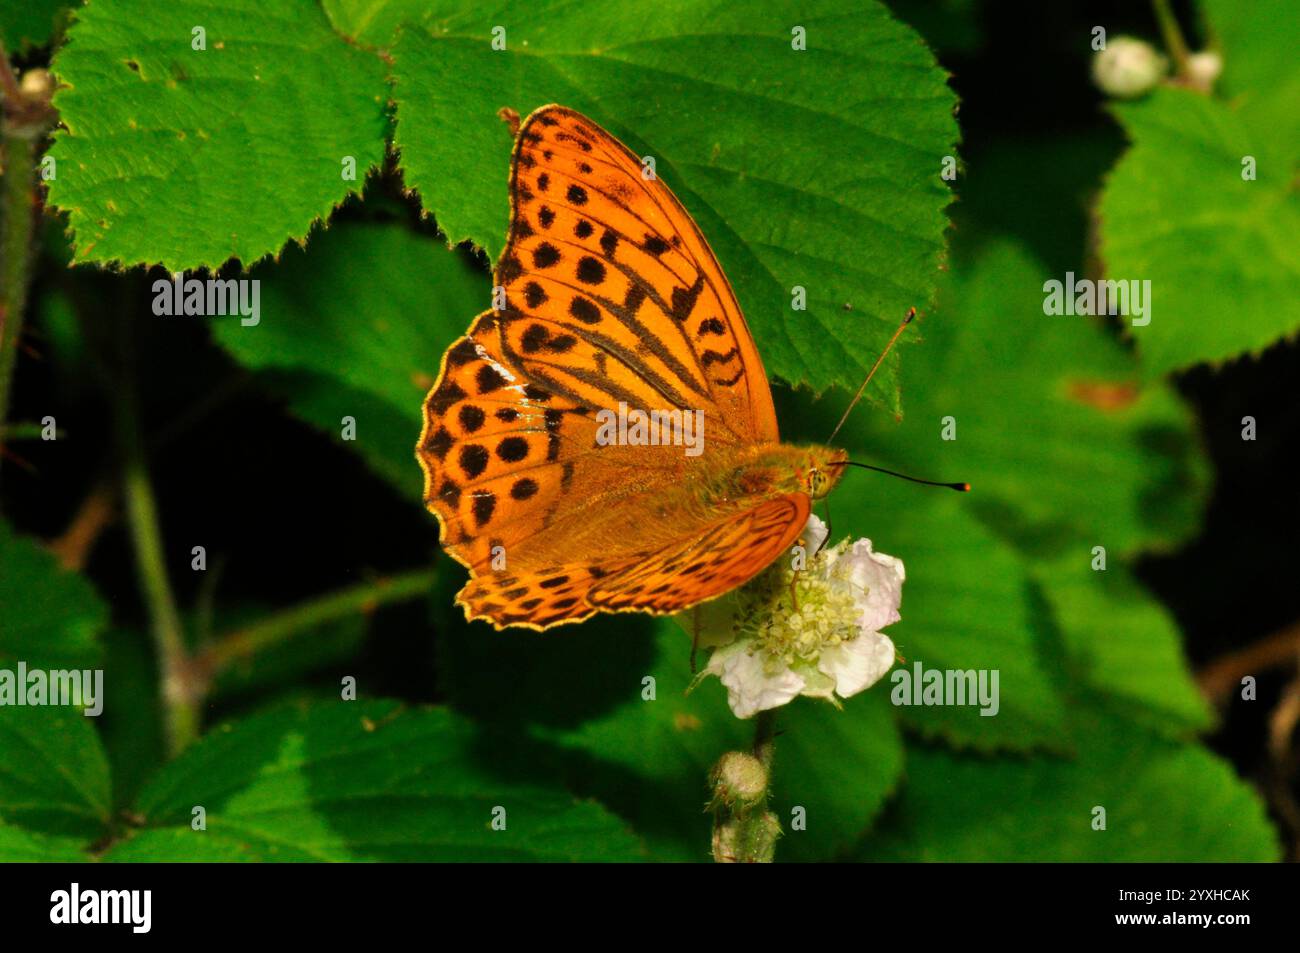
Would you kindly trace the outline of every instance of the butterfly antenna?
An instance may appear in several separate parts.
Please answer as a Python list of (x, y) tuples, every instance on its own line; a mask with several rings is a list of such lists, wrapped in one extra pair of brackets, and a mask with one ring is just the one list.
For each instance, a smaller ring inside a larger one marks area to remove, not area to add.
[(881, 473), (919, 484), (947, 488), (961, 492), (969, 492), (972, 486), (967, 482), (949, 482), (926, 480), (881, 467), (853, 461), (840, 461), (827, 464), (829, 466), (851, 466)]
[(851, 412), (863, 395), (867, 386), (887, 355), (903, 332), (915, 316), (917, 310), (913, 307), (908, 310), (905, 317), (896, 330), (875, 362), (829, 437), (826, 443), (830, 445), (848, 418)]

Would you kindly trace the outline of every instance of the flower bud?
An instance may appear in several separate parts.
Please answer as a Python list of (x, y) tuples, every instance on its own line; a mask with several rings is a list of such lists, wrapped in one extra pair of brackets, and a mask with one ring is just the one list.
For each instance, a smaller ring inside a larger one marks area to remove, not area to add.
[(1222, 72), (1223, 66), (1223, 60), (1219, 53), (1212, 51), (1202, 51), (1190, 55), (1187, 60), (1187, 75), (1189, 84), (1194, 88), (1206, 93), (1210, 92)]
[(49, 71), (43, 68), (32, 68), (23, 73), (20, 80), (20, 89), (25, 98), (36, 101), (45, 102), (49, 101), (53, 92), (54, 84), (53, 78)]
[(1095, 54), (1092, 65), (1093, 82), (1104, 92), (1118, 98), (1134, 98), (1149, 92), (1166, 75), (1168, 68), (1168, 60), (1148, 43), (1131, 37), (1119, 36), (1110, 40), (1104, 49)]
[(724, 754), (714, 767), (711, 776), (714, 791), (713, 806), (741, 810), (761, 804), (766, 796), (768, 780), (768, 771), (761, 761), (750, 754), (738, 751), (732, 751)]

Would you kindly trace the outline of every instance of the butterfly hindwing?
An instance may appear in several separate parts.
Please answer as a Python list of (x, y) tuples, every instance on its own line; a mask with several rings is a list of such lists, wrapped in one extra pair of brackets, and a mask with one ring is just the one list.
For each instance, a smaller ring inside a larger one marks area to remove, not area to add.
[(535, 571), (476, 574), (457, 596), (469, 619), (485, 618), (497, 625), (522, 625), (543, 628), (564, 622), (578, 622), (599, 611), (615, 612), (638, 611), (660, 614), (672, 613), (722, 594), (750, 580), (790, 547), (806, 525), (811, 500), (799, 493), (767, 499), (715, 520), (686, 543), (616, 561), (602, 560), (556, 564)]
[(773, 498), (714, 523), (703, 534), (678, 547), (664, 551), (596, 582), (586, 598), (593, 606), (612, 611), (636, 610), (670, 614), (720, 595), (748, 582), (791, 547), (806, 525), (812, 502), (806, 494), (794, 493)]

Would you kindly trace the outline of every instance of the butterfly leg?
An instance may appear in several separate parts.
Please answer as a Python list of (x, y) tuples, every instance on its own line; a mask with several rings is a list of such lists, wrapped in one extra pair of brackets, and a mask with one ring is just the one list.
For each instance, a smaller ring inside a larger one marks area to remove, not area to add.
[(830, 539), (832, 534), (832, 524), (831, 515), (829, 509), (829, 498), (824, 498), (823, 502), (825, 513), (826, 534), (816, 550), (812, 555), (815, 558)]
[(699, 609), (698, 605), (691, 609), (692, 617), (692, 629), (693, 635), (692, 646), (690, 656), (690, 670), (692, 675), (695, 675), (697, 670), (696, 663), (696, 655), (698, 647), (700, 632)]

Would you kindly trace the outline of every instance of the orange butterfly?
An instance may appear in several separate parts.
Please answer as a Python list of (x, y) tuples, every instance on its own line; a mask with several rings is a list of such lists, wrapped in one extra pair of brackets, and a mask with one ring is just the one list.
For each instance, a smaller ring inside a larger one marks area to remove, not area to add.
[[(457, 598), (468, 618), (541, 629), (606, 611), (673, 613), (719, 596), (750, 580), (792, 546), (806, 524), (812, 501), (828, 493), (844, 470), (845, 452), (827, 447), (782, 444), (764, 367), (732, 290), (701, 231), (671, 191), (629, 150), (588, 118), (554, 104), (534, 111), (520, 126), (511, 159), (511, 231), (495, 272), (498, 308), (481, 313), (444, 355), (439, 376), (424, 404), (424, 425), (416, 453), (425, 474), (425, 503), (439, 519), (445, 549), (472, 572)], [(661, 424), (657, 437), (635, 427), (648, 418)], [(703, 438), (694, 456), (685, 438)], [(687, 435), (691, 419), (703, 424)]]

